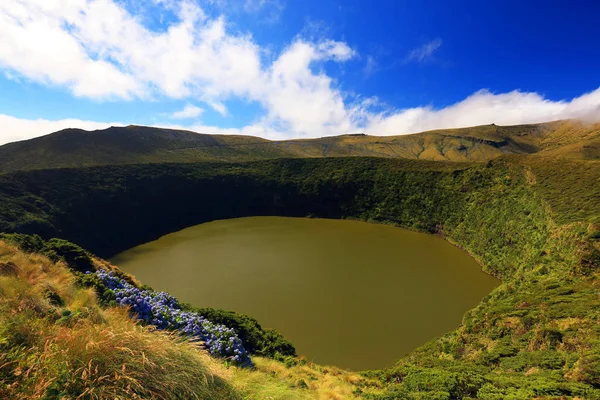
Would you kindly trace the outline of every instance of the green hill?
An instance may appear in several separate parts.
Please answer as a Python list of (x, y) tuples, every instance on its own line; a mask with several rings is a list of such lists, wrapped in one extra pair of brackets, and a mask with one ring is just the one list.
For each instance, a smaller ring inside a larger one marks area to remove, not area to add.
[(113, 127), (104, 130), (88, 131), (77, 129), (68, 129), (30, 140), (10, 143), (0, 147), (0, 171), (4, 172), (8, 171), (49, 168), (145, 163), (209, 161), (234, 160), (242, 161), (267, 158), (290, 157), (289, 153), (263, 146), (269, 141), (260, 138), (245, 136), (219, 135), (207, 135), (184, 131), (135, 126)]
[(209, 161), (235, 162), (282, 158), (369, 156), (376, 157), (447, 161), (487, 161), (503, 155), (514, 154), (544, 154), (575, 159), (600, 159), (600, 124), (586, 124), (574, 121), (560, 121), (551, 123), (532, 125), (504, 126), (491, 125), (468, 128), (430, 131), (417, 134), (381, 137), (364, 135), (346, 135), (313, 139), (274, 141), (248, 136), (196, 134), (192, 132), (135, 126), (117, 127), (91, 132), (75, 129), (68, 129), (38, 138), (0, 146), (0, 172), (50, 168), (129, 164), (163, 163), (170, 162), (175, 163)]
[[(502, 279), (502, 284), (465, 316), (460, 327), (412, 352), (390, 368), (364, 373), (362, 377), (319, 366), (305, 366), (295, 358), (258, 359), (256, 370), (248, 371), (233, 366), (225, 373), (215, 368), (219, 390), (231, 390), (234, 395), (212, 395), (216, 398), (306, 398), (339, 399), (361, 397), (369, 399), (600, 399), (600, 215), (600, 161), (581, 160), (596, 136), (593, 129), (573, 131), (566, 123), (557, 123), (551, 132), (523, 133), (522, 142), (537, 148), (536, 154), (503, 156), (486, 163), (464, 163), (366, 157), (297, 158), (230, 163), (180, 163), (141, 165), (121, 165), (22, 171), (0, 175), (0, 231), (41, 234), (46, 240), (54, 236), (68, 239), (103, 257), (181, 228), (215, 219), (254, 215), (308, 216), (330, 218), (351, 218), (391, 224), (441, 235), (467, 251), (480, 262), (484, 270)], [(47, 357), (43, 335), (39, 338), (23, 328), (41, 320), (37, 333), (55, 332), (37, 298), (26, 293), (39, 293), (45, 279), (19, 272), (17, 289), (2, 288), (5, 316), (10, 316), (17, 298), (33, 310), (16, 330), (0, 331), (0, 348), (5, 355), (37, 342), (33, 351), (1, 360), (0, 378), (9, 399), (20, 393), (18, 387), (38, 387), (32, 376), (56, 383), (55, 390), (71, 390), (72, 397), (87, 390), (99, 390), (95, 381), (77, 380), (70, 369), (35, 374), (38, 357)], [(123, 323), (107, 317), (103, 320), (86, 319), (83, 326), (115, 329)], [(145, 398), (177, 398), (176, 394), (165, 396), (131, 386), (132, 393)], [(177, 373), (181, 356), (166, 355), (172, 363), (164, 374)], [(97, 305), (102, 316), (117, 312), (109, 306)], [(192, 390), (217, 390), (209, 385), (189, 384)], [(78, 327), (69, 327), (61, 334), (77, 336)], [(113, 372), (109, 357), (98, 368)], [(162, 372), (139, 377), (161, 380)], [(489, 126), (484, 139), (489, 140), (496, 129)], [(17, 255), (14, 264), (20, 267), (27, 262)], [(86, 352), (76, 358), (85, 362), (90, 356)], [(40, 268), (52, 275), (52, 266)], [(135, 361), (122, 354), (127, 363)], [(112, 378), (107, 384), (119, 386)], [(227, 316), (224, 323), (235, 323)], [(68, 386), (74, 379), (79, 386)]]

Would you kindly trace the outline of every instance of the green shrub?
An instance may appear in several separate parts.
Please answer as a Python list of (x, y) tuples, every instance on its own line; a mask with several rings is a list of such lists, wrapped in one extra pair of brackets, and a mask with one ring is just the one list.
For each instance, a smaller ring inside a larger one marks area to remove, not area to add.
[(60, 307), (64, 306), (64, 301), (59, 294), (55, 291), (50, 289), (46, 289), (44, 293), (45, 294), (45, 298), (50, 302), (50, 304), (56, 307)]
[(555, 351), (548, 350), (546, 351), (522, 352), (513, 357), (503, 358), (500, 364), (500, 367), (506, 370), (510, 370), (518, 372), (526, 371), (531, 368), (536, 367), (544, 369), (557, 370), (561, 369), (565, 362), (565, 356)]
[(70, 268), (78, 272), (95, 271), (95, 268), (91, 257), (89, 253), (78, 245), (62, 239), (54, 238), (46, 242), (42, 250), (42, 253), (48, 256), (51, 260), (56, 261), (61, 260), (65, 261)]
[(198, 312), (211, 322), (224, 325), (234, 329), (244, 344), (245, 349), (252, 354), (264, 356), (272, 358), (278, 354), (286, 356), (296, 356), (296, 351), (292, 343), (277, 331), (273, 329), (263, 329), (255, 319), (245, 315), (230, 311), (210, 308), (197, 308), (185, 303), (182, 307), (189, 311)]
[(46, 256), (55, 262), (62, 260), (72, 269), (79, 272), (94, 271), (95, 269), (90, 253), (85, 250), (80, 246), (63, 239), (55, 238), (45, 241), (37, 234), (31, 235), (27, 234), (13, 233), (12, 234), (0, 233), (0, 239), (15, 245), (25, 252), (30, 253), (39, 253)]
[(596, 388), (600, 389), (600, 344), (596, 344), (595, 348), (589, 350), (584, 353), (580, 360), (579, 364), (581, 376), (582, 381), (589, 384), (594, 386)]
[[(311, 216), (329, 218), (348, 218), (391, 223), (403, 227), (439, 233), (474, 256), (486, 271), (502, 279), (504, 283), (465, 316), (463, 325), (441, 344), (436, 339), (400, 360), (401, 367), (393, 367), (380, 373), (389, 392), (380, 399), (451, 398), (514, 399), (575, 397), (598, 399), (599, 353), (593, 343), (599, 339), (600, 298), (594, 277), (600, 265), (598, 248), (600, 204), (599, 168), (586, 162), (555, 161), (532, 157), (504, 157), (483, 165), (360, 158), (278, 160), (252, 163), (123, 166), (36, 171), (0, 177), (0, 230), (30, 232), (22, 228), (33, 220), (46, 221), (45, 226), (56, 228), (50, 235), (65, 237), (105, 257), (185, 227), (211, 220), (251, 215)], [(201, 309), (208, 319), (234, 328), (252, 353), (285, 359), (296, 351), (279, 333), (264, 329), (252, 318), (221, 310)], [(34, 195), (48, 203), (42, 211), (23, 210), (21, 200)], [(110, 303), (109, 292), (83, 277), (80, 282), (96, 287), (103, 302)], [(39, 240), (19, 238), (25, 247), (39, 247)], [(527, 168), (537, 179), (524, 179)], [(563, 330), (555, 321), (573, 325)], [(524, 375), (530, 368), (541, 370)], [(92, 205), (96, 213), (87, 212)]]
[(41, 253), (44, 247), (45, 242), (40, 236), (36, 234), (32, 235), (27, 234), (13, 233), (9, 234), (5, 233), (0, 233), (0, 239), (12, 244), (18, 247), (23, 251), (29, 253)]

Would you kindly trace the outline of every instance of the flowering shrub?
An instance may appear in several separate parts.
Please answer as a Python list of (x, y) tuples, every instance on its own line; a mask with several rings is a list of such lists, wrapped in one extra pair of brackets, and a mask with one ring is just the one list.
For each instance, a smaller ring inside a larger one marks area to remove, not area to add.
[(238, 365), (243, 366), (252, 366), (251, 360), (241, 341), (234, 330), (223, 325), (212, 323), (199, 314), (182, 310), (178, 300), (174, 297), (164, 292), (157, 292), (149, 290), (141, 290), (111, 273), (100, 269), (95, 273), (105, 286), (114, 292), (117, 304), (130, 307), (131, 312), (135, 314), (139, 320), (163, 330), (169, 330), (178, 331), (196, 341), (202, 341), (206, 349), (213, 355), (228, 358)]

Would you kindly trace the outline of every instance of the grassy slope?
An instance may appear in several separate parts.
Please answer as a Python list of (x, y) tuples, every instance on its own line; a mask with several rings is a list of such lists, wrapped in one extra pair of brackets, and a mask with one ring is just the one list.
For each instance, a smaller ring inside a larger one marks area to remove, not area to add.
[(473, 161), (486, 161), (507, 154), (525, 154), (539, 152), (550, 155), (580, 159), (598, 159), (600, 155), (600, 124), (591, 125), (570, 121), (543, 124), (510, 126), (503, 127), (492, 125), (458, 129), (439, 130), (410, 135), (380, 137), (360, 135), (347, 135), (315, 139), (279, 141), (270, 141), (250, 136), (204, 135), (190, 132), (133, 126), (90, 132), (71, 129), (27, 141), (13, 143), (0, 147), (0, 172), (8, 172), (17, 170), (104, 165), (177, 162), (222, 161), (234, 162), (291, 157), (321, 157), (366, 156), (428, 160)]
[(0, 147), (0, 172), (61, 167), (77, 167), (93, 165), (106, 165), (140, 163), (148, 163), (233, 160), (240, 161), (269, 158), (287, 157), (294, 156), (288, 152), (264, 146), (270, 142), (257, 137), (225, 135), (205, 135), (184, 131), (135, 126), (115, 127), (98, 131), (86, 131), (78, 129), (68, 129), (35, 139), (12, 143)]
[[(196, 397), (202, 399), (227, 398), (241, 398), (231, 386), (224, 381), (224, 370), (207, 356), (172, 338), (137, 326), (121, 309), (100, 309), (93, 291), (74, 286), (74, 277), (64, 265), (57, 265), (42, 256), (24, 254), (6, 243), (0, 241), (0, 266), (4, 266), (0, 281), (0, 398), (15, 399), (43, 398), (47, 399), (72, 398), (81, 395), (85, 398), (127, 398), (155, 396), (160, 397)], [(50, 291), (61, 297), (62, 305), (53, 305), (46, 294)]]
[(596, 160), (600, 159), (600, 123), (589, 124), (578, 122), (559, 122), (554, 124), (553, 129), (537, 143), (543, 155), (549, 157), (556, 157), (572, 159), (577, 159)]
[(533, 144), (536, 138), (544, 133), (547, 127), (540, 125), (529, 125), (502, 127), (490, 125), (469, 128), (438, 130), (409, 135), (381, 137), (348, 135), (329, 138), (285, 141), (273, 143), (277, 147), (291, 151), (303, 157), (369, 156), (444, 161), (486, 161), (500, 156), (504, 154), (516, 154), (532, 152), (536, 150)]
[[(0, 399), (54, 399), (79, 398), (94, 399), (137, 398), (229, 400), (242, 399), (346, 399), (358, 387), (371, 383), (368, 379), (331, 367), (324, 367), (302, 362), (287, 367), (282, 363), (258, 357), (253, 358), (257, 368), (250, 370), (228, 367), (218, 360), (212, 358), (195, 345), (172, 336), (138, 326), (121, 308), (101, 308), (93, 291), (75, 286), (73, 276), (63, 263), (56, 264), (41, 255), (27, 254), (0, 240)], [(61, 304), (50, 300), (49, 291), (54, 294), (53, 299), (60, 298)], [(97, 264), (106, 267), (105, 261), (96, 260)]]
[[(155, 236), (181, 225), (216, 218), (255, 214), (312, 215), (328, 217), (347, 217), (394, 223), (415, 229), (443, 233), (447, 239), (469, 251), (487, 271), (501, 277), (504, 283), (464, 317), (464, 323), (457, 330), (416, 350), (390, 369), (371, 373), (385, 390), (362, 388), (364, 397), (387, 399), (432, 399), (471, 398), (490, 399), (571, 398), (600, 399), (600, 305), (598, 273), (600, 253), (598, 217), (600, 213), (599, 162), (529, 157), (512, 157), (482, 165), (375, 159), (336, 159), (284, 160), (242, 164), (213, 164), (115, 167), (21, 173), (3, 176), (0, 188), (2, 229), (48, 228), (101, 252), (116, 248), (105, 237), (120, 234), (141, 241), (150, 227), (143, 224), (152, 217)], [(233, 379), (243, 388), (262, 386), (260, 377)], [(272, 369), (284, 368), (268, 361)], [(95, 213), (87, 213), (91, 202)]]
[(588, 161), (553, 158), (546, 156), (536, 156), (520, 160), (514, 160), (526, 168), (528, 178), (536, 189), (544, 198), (550, 206), (557, 222), (562, 223), (582, 221), (600, 222), (600, 211), (598, 205), (600, 201), (600, 160), (594, 161)]

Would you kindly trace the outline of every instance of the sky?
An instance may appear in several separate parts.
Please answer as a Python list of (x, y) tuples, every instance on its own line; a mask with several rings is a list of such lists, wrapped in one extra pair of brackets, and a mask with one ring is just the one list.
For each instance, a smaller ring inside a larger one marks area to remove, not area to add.
[(589, 0), (506, 0), (494, 2), (471, 0), (99, 0), (0, 0), (0, 144), (36, 137), (66, 128), (102, 129), (112, 125), (146, 125), (190, 130), (202, 133), (248, 134), (272, 139), (305, 138), (361, 132), (374, 135), (397, 135), (441, 128), (454, 128), (494, 123), (500, 125), (543, 122), (567, 118), (600, 119), (600, 32), (596, 26), (600, 13), (600, 2)]

